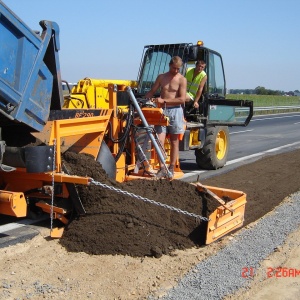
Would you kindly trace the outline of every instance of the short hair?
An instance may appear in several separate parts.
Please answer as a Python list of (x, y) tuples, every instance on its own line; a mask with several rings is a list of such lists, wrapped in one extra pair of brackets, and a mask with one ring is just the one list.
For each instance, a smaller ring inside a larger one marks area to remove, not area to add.
[(197, 60), (196, 63), (196, 65), (201, 64), (205, 64), (206, 66), (206, 62), (203, 60)]
[(183, 64), (182, 60), (179, 56), (175, 56), (171, 58), (169, 65), (178, 64), (182, 65)]

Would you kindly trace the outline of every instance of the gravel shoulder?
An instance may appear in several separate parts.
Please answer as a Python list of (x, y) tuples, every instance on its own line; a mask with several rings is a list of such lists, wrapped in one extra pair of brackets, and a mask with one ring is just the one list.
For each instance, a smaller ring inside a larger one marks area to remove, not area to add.
[[(271, 299), (294, 299), (289, 297), (298, 291), (300, 286), (296, 284), (300, 279), (299, 260), (291, 261), (299, 250), (299, 240), (294, 240), (295, 235), (294, 231), (299, 229), (300, 221), (300, 194), (296, 193), (286, 200), (271, 213), (262, 218), (255, 224), (251, 224), (237, 233), (227, 245), (216, 254), (201, 262), (186, 275), (179, 283), (176, 287), (172, 289), (164, 299), (224, 299), (227, 295), (229, 299), (245, 299), (245, 294), (247, 290), (249, 300), (254, 294), (256, 299), (256, 291), (252, 291), (252, 286), (257, 290), (258, 282), (260, 285), (261, 300), (271, 291), (275, 298)], [(281, 279), (289, 281), (288, 286), (292, 287), (289, 291), (277, 289), (283, 284), (276, 284)], [(293, 232), (293, 236), (286, 241), (289, 232)], [(272, 278), (278, 280), (272, 282)], [(274, 283), (277, 288), (273, 289)], [(289, 257), (291, 253), (291, 251), (293, 257)]]
[[(250, 299), (267, 300), (298, 299), (300, 290), (300, 274), (296, 275), (294, 269), (300, 270), (300, 225), (296, 230), (289, 234), (284, 244), (281, 245), (275, 248), (273, 253), (267, 257), (260, 263), (260, 267), (255, 270), (254, 277), (250, 278), (250, 284), (247, 288), (243, 288), (223, 299), (226, 300), (246, 300)], [(269, 273), (275, 269), (275, 273)]]

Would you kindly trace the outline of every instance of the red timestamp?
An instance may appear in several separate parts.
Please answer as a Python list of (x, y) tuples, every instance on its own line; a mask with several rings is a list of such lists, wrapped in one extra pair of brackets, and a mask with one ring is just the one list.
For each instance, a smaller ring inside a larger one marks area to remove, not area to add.
[[(300, 277), (300, 269), (284, 267), (279, 267), (275, 268), (269, 267), (266, 270), (267, 279), (268, 278), (284, 278), (288, 277), (293, 278)], [(241, 273), (241, 277), (244, 278), (253, 278), (256, 274), (256, 269), (253, 267), (243, 267)]]
[(253, 278), (256, 272), (255, 268), (251, 267), (244, 267), (242, 268), (241, 277), (244, 278)]
[(300, 269), (284, 267), (280, 267), (274, 268), (270, 267), (268, 268), (267, 269), (267, 277), (270, 278), (281, 278), (290, 277), (294, 278), (296, 277), (300, 277)]

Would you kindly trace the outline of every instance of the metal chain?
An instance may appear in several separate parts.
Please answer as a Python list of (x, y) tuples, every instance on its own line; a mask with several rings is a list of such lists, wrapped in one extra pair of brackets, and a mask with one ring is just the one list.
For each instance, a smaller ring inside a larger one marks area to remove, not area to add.
[(178, 208), (152, 200), (126, 191), (116, 188), (100, 182), (98, 182), (91, 178), (91, 179), (90, 183), (116, 192), (122, 194), (150, 203), (179, 213), (202, 220), (203, 221), (209, 221), (210, 219), (199, 215), (182, 210)]
[(56, 168), (55, 164), (56, 164), (55, 160), (56, 154), (56, 139), (54, 139), (53, 142), (53, 155), (52, 172), (52, 186), (51, 203), (50, 220), (51, 220), (50, 229), (51, 233), (52, 232), (53, 226), (53, 217), (54, 199), (54, 181), (55, 183), (54, 176), (54, 171)]

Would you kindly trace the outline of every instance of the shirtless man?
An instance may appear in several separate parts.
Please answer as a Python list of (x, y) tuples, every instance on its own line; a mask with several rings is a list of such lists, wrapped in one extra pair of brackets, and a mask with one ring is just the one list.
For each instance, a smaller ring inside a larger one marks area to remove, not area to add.
[[(160, 103), (164, 109), (164, 113), (169, 119), (169, 126), (154, 126), (161, 144), (164, 145), (167, 132), (169, 133), (171, 146), (169, 171), (174, 177), (174, 168), (179, 152), (179, 135), (184, 133), (184, 119), (182, 106), (185, 102), (186, 98), (186, 92), (187, 82), (186, 78), (179, 73), (179, 71), (182, 65), (181, 57), (175, 56), (170, 60), (169, 67), (169, 71), (159, 75), (151, 89), (145, 96), (147, 98), (152, 98), (156, 91), (160, 88), (160, 97), (154, 99), (155, 103)], [(159, 178), (166, 176), (166, 171), (161, 167), (156, 176)]]

